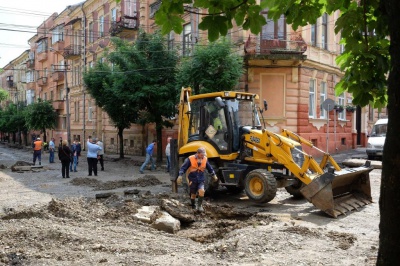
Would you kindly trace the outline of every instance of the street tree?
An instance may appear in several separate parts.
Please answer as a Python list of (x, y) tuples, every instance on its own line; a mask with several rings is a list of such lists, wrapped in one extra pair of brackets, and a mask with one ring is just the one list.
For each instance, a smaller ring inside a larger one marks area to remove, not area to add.
[(0, 102), (1, 102), (7, 99), (9, 94), (8, 93), (7, 91), (2, 88), (0, 88)]
[(400, 83), (400, 15), (400, 2), (396, 0), (360, 0), (356, 1), (346, 0), (265, 0), (261, 1), (251, 0), (238, 1), (234, 0), (223, 0), (219, 1), (207, 0), (176, 0), (174, 1), (162, 1), (160, 8), (155, 17), (156, 23), (160, 25), (164, 34), (168, 33), (172, 30), (178, 33), (182, 32), (184, 21), (181, 16), (186, 12), (198, 13), (198, 9), (206, 14), (198, 27), (203, 30), (208, 30), (208, 37), (210, 41), (215, 41), (220, 35), (224, 36), (233, 26), (233, 21), (244, 29), (248, 29), (255, 34), (260, 33), (262, 26), (267, 22), (259, 11), (269, 8), (268, 16), (276, 20), (281, 14), (285, 15), (286, 20), (295, 30), (299, 26), (314, 24), (323, 13), (331, 14), (336, 11), (340, 11), (341, 15), (336, 22), (335, 33), (341, 32), (345, 52), (337, 58), (337, 63), (344, 72), (344, 76), (337, 86), (337, 93), (348, 91), (354, 94), (353, 104), (364, 106), (372, 102), (376, 108), (387, 104), (389, 121), (384, 150), (381, 191), (379, 203), (381, 216), (380, 231), (380, 239), (377, 265), (396, 265), (400, 259), (400, 229), (397, 225), (400, 215), (400, 177), (400, 127), (400, 120), (395, 117), (400, 111), (400, 91), (398, 87)]
[(9, 104), (5, 109), (1, 117), (5, 120), (0, 122), (1, 126), (0, 127), (1, 129), (4, 125), (4, 129), (8, 131), (5, 132), (12, 133), (13, 135), (13, 141), (15, 144), (17, 137), (16, 139), (16, 134), (19, 134), (19, 142), (20, 146), (22, 143), (21, 132), (23, 132), (26, 137), (27, 133), (27, 129), (25, 119), (25, 105), (21, 102), (17, 104), (19, 105), (13, 103)]
[[(140, 31), (137, 41), (133, 44), (118, 38), (112, 38), (113, 50), (105, 53), (105, 60), (99, 60), (94, 67), (84, 74), (84, 81), (89, 92), (95, 100), (97, 105), (107, 113), (117, 128), (120, 139), (120, 157), (123, 158), (123, 130), (130, 127), (132, 123), (144, 124), (156, 122), (157, 139), (160, 148), (162, 136), (161, 131), (164, 126), (168, 125), (168, 118), (173, 116), (175, 112), (175, 72), (177, 57), (173, 51), (168, 51), (165, 46), (165, 40), (160, 34), (147, 34)], [(158, 159), (162, 158), (162, 149), (158, 148)]]
[(24, 112), (25, 121), (26, 123), (26, 127), (30, 130), (39, 130), (43, 132), (43, 139), (46, 143), (46, 129), (55, 129), (58, 116), (57, 112), (55, 110), (52, 105), (50, 101), (44, 101), (39, 98), (37, 102), (31, 104), (26, 108), (26, 112)]
[(239, 84), (239, 80), (243, 73), (243, 57), (233, 52), (233, 45), (228, 39), (222, 38), (220, 40), (206, 44), (196, 44), (192, 57), (183, 58), (178, 70), (177, 77), (177, 87), (186, 87), (190, 86), (193, 90), (194, 94), (205, 93), (227, 90), (234, 90), (235, 86)]

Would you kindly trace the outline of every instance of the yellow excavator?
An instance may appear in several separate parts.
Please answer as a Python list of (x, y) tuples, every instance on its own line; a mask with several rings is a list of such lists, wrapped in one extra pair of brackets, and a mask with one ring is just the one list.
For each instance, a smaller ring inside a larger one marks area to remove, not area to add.
[[(262, 127), (260, 117), (267, 106), (266, 100), (262, 109), (256, 105), (260, 100), (257, 94), (234, 91), (225, 91), (196, 95), (192, 95), (191, 88), (182, 88), (179, 105), (179, 121), (178, 138), (171, 141), (171, 166), (170, 173), (173, 191), (177, 191), (176, 179), (178, 175), (179, 167), (185, 158), (195, 153), (199, 147), (204, 147), (207, 152), (207, 156), (218, 177), (218, 182), (213, 182), (206, 178), (206, 190), (214, 190), (221, 186), (233, 193), (241, 193), (244, 189), (250, 200), (261, 203), (270, 202), (276, 195), (277, 189), (284, 187), (288, 193), (295, 197), (304, 197), (316, 207), (331, 216), (335, 217), (357, 209), (372, 202), (369, 175), (371, 169), (369, 161), (363, 166), (357, 168), (343, 169), (338, 165), (331, 155), (315, 147), (312, 143), (293, 132), (283, 129), (279, 135)], [(322, 158), (320, 163), (302, 150), (303, 144), (322, 152)]]

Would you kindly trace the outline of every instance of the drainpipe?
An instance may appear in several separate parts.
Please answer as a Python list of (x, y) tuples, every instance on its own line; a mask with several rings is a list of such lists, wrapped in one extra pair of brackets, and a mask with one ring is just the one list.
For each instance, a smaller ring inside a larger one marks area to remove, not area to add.
[[(86, 16), (83, 6), (84, 8), (84, 3), (81, 4), (81, 8), (83, 15), (82, 24), (83, 22), (83, 51), (82, 53), (83, 69), (86, 69), (86, 62), (87, 64), (86, 55)], [(84, 86), (83, 89), (83, 142), (83, 149), (85, 152), (86, 142), (86, 119), (85, 121), (86, 113), (86, 108), (85, 104), (86, 100), (86, 91)]]

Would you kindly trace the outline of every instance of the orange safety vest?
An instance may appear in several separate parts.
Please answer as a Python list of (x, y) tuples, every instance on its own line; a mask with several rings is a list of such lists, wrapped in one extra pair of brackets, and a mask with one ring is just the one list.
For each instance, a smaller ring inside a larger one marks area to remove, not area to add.
[(206, 170), (207, 157), (205, 157), (203, 158), (200, 166), (198, 166), (198, 161), (194, 154), (193, 156), (189, 156), (189, 158), (191, 165), (188, 170), (190, 171), (188, 172), (193, 172), (197, 171), (204, 172), (205, 168)]
[(35, 141), (34, 144), (34, 150), (37, 151), (41, 150), (42, 146), (42, 141)]

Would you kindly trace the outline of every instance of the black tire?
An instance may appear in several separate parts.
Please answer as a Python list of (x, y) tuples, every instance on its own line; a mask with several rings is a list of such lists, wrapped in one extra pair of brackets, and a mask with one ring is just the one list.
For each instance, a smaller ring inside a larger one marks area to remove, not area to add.
[(277, 190), (277, 185), (275, 177), (269, 172), (263, 169), (257, 169), (248, 173), (246, 177), (245, 184), (245, 190), (248, 197), (252, 200), (257, 202), (262, 203), (268, 202), (275, 198)]
[(376, 158), (372, 155), (368, 155), (368, 160), (374, 160)]
[(294, 197), (294, 198), (299, 199), (304, 198), (303, 194), (299, 191), (304, 187), (305, 187), (305, 184), (300, 181), (301, 180), (296, 179), (296, 183), (290, 186), (286, 187), (285, 186), (286, 191)]

